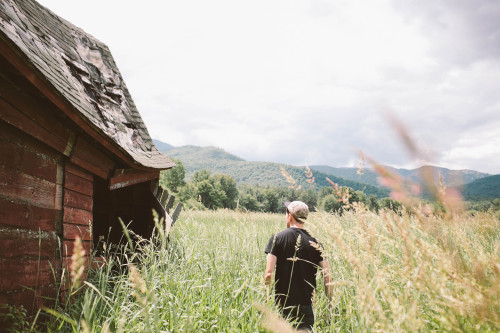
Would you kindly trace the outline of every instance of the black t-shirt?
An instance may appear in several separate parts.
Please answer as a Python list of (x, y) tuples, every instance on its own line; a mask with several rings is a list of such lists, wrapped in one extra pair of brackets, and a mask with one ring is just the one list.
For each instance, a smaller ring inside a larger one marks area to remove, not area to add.
[[(271, 237), (264, 253), (271, 253), (277, 257), (275, 280), (275, 293), (277, 303), (284, 307), (292, 305), (308, 305), (312, 303), (312, 293), (316, 286), (316, 273), (320, 262), (324, 260), (322, 256), (321, 252), (318, 248), (319, 244), (315, 238), (310, 235), (306, 230), (298, 228), (288, 228)], [(310, 242), (317, 244), (317, 247), (313, 246)], [(298, 240), (300, 235), (300, 243)]]

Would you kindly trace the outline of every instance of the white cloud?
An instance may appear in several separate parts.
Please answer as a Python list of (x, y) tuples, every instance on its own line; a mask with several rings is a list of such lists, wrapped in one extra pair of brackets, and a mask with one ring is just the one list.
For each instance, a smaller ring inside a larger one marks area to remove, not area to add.
[(477, 130), (465, 133), (458, 138), (456, 145), (444, 154), (442, 158), (442, 163), (456, 168), (463, 169), (467, 168), (492, 173), (498, 173), (498, 165), (500, 165), (500, 136), (498, 132), (500, 121), (495, 122)]
[(400, 166), (409, 164), (409, 158), (394, 132), (379, 113), (380, 109), (389, 109), (409, 127), (417, 143), (433, 157), (433, 161), (448, 167), (474, 168), (500, 174), (497, 148), (498, 128), (486, 126), (500, 121), (498, 86), (500, 78), (500, 23), (497, 19), (500, 8), (495, 1), (426, 1), (354, 0), (345, 2), (317, 0), (259, 0), (244, 2), (225, 0), (203, 1), (155, 1), (81, 0), (77, 1), (43, 0), (43, 4), (108, 44), (152, 136), (177, 146), (186, 144), (215, 145), (250, 160), (268, 160), (299, 164), (324, 164), (343, 166), (357, 159), (356, 151), (360, 148), (380, 162)]

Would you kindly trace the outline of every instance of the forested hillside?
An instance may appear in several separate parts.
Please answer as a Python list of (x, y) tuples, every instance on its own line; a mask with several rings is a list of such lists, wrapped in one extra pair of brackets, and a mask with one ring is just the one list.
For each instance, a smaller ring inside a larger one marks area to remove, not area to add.
[(371, 185), (375, 186), (379, 186), (377, 179), (377, 174), (369, 169), (364, 170), (364, 174), (358, 174), (358, 168), (350, 167), (340, 167), (342, 168), (328, 166), (324, 165), (311, 165), (310, 168), (314, 171), (318, 171), (323, 173), (332, 175), (349, 180)]
[[(400, 169), (389, 167), (386, 168), (406, 179), (417, 183), (421, 183), (421, 175), (423, 168), (430, 168), (432, 173), (434, 174), (437, 182), (439, 182), (439, 175), (441, 175), (446, 186), (453, 187), (467, 184), (479, 179), (489, 176), (489, 174), (471, 170), (452, 170), (445, 168), (430, 166), (426, 166), (415, 169)], [(319, 165), (314, 165), (309, 167), (314, 170), (333, 175), (345, 179), (377, 186), (377, 174), (369, 169), (365, 169), (362, 175), (358, 174), (358, 168), (337, 168), (329, 166)]]
[[(364, 170), (363, 174), (358, 174), (358, 168), (338, 168), (321, 165), (314, 165), (310, 167), (313, 173), (314, 183), (310, 184), (305, 174), (306, 168), (270, 162), (262, 162), (248, 161), (215, 147), (207, 147), (191, 146), (175, 147), (155, 140), (155, 144), (170, 157), (179, 159), (184, 165), (188, 181), (196, 171), (208, 170), (213, 174), (224, 174), (233, 177), (239, 185), (282, 187), (293, 186), (306, 189), (314, 187), (319, 188), (331, 185), (326, 181), (326, 177), (342, 186), (348, 186), (355, 190), (363, 191), (367, 195), (375, 195), (379, 198), (387, 197), (389, 193), (388, 189), (381, 187), (377, 181), (377, 174), (368, 168)], [(458, 187), (463, 193), (466, 200), (478, 200), (500, 197), (500, 175), (495, 176), (472, 170), (453, 170), (430, 166), (410, 170), (386, 167), (403, 178), (421, 184), (421, 175), (423, 168), (430, 168), (438, 183), (440, 174), (445, 184), (448, 187)], [(294, 180), (296, 184), (291, 184), (283, 174), (283, 168)]]
[(495, 198), (500, 198), (500, 175), (495, 175), (476, 180), (466, 185), (461, 187), (463, 195), (466, 200), (490, 199)]
[(375, 195), (380, 198), (388, 196), (389, 190), (380, 187), (361, 183), (326, 174), (321, 172), (313, 171), (314, 183), (312, 184), (306, 181), (305, 168), (288, 165), (269, 162), (260, 162), (246, 161), (219, 148), (211, 147), (184, 146), (168, 150), (167, 155), (180, 160), (184, 165), (186, 172), (186, 178), (190, 179), (195, 172), (204, 169), (208, 170), (213, 174), (223, 174), (232, 176), (239, 184), (278, 187), (286, 187), (292, 185), (283, 175), (282, 168), (294, 179), (296, 187), (306, 188), (331, 186), (326, 179), (326, 176), (341, 186), (347, 186), (357, 190), (363, 191), (366, 195)]

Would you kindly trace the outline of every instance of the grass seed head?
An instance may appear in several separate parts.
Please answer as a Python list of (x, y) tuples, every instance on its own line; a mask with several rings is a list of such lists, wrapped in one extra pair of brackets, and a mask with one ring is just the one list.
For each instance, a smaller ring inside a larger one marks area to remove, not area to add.
[(80, 326), (80, 332), (83, 333), (90, 333), (90, 330), (86, 321), (84, 320), (86, 319), (81, 319)]
[(288, 173), (284, 167), (280, 166), (280, 169), (282, 174), (285, 178), (288, 183), (290, 184), (289, 187), (290, 188), (295, 188), (296, 186), (296, 182), (294, 178)]
[(129, 279), (131, 288), (133, 289), (132, 295), (135, 297), (138, 302), (144, 306), (147, 306), (148, 300), (150, 294), (145, 282), (141, 275), (135, 266), (135, 265), (131, 264), (129, 269), (130, 271)]
[(74, 241), (73, 252), (71, 259), (70, 273), (72, 288), (78, 288), (81, 284), (81, 279), (83, 275), (85, 267), (85, 251), (83, 248), (81, 239), (78, 235)]
[(255, 304), (254, 307), (263, 314), (262, 322), (261, 323), (264, 328), (272, 332), (279, 333), (292, 333), (297, 332), (293, 327), (277, 314), (268, 308), (263, 305), (259, 304)]

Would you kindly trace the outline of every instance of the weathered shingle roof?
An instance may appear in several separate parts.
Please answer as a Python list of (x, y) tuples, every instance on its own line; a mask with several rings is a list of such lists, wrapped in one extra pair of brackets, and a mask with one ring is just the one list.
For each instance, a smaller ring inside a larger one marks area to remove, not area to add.
[(0, 0), (0, 31), (18, 47), (28, 60), (45, 78), (74, 108), (94, 126), (114, 142), (139, 165), (152, 168), (165, 169), (173, 166), (173, 162), (156, 149), (107, 46), (88, 34), (53, 13), (33, 0)]

